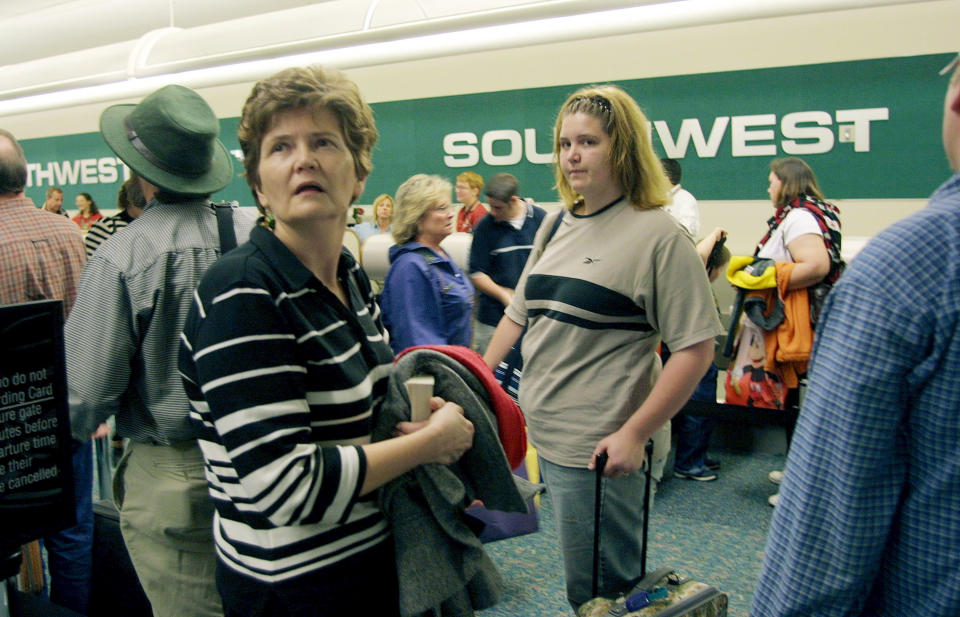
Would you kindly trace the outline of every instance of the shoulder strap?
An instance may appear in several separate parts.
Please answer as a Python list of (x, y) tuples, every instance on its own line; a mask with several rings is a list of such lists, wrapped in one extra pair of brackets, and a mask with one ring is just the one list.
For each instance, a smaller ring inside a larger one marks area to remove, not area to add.
[(553, 224), (552, 228), (545, 238), (541, 249), (545, 248), (549, 243), (557, 231), (559, 227), (562, 222), (565, 210), (561, 209)]
[[(557, 231), (562, 221), (564, 215), (564, 211), (562, 208), (552, 221), (550, 230), (541, 242), (535, 242), (533, 250), (530, 252), (527, 263), (527, 267), (531, 266), (538, 260)], [(548, 224), (553, 213), (546, 215), (541, 224), (541, 226)]]
[(443, 292), (443, 288), (442, 281), (439, 275), (431, 266), (441, 260), (433, 251), (426, 247), (421, 246), (412, 250), (424, 260), (428, 274), (434, 281), (438, 291)]
[(819, 227), (831, 264), (830, 270), (823, 282), (829, 285), (834, 284), (844, 270), (846, 265), (841, 255), (841, 224), (839, 218), (839, 209), (833, 204), (805, 195), (801, 195), (790, 204), (778, 210), (776, 214), (767, 221), (769, 229), (757, 246), (754, 252), (754, 257), (758, 254), (773, 232), (793, 209), (803, 208), (812, 214)]
[(792, 209), (792, 205), (788, 204), (788, 205), (778, 208), (773, 216), (767, 220), (768, 229), (767, 231), (758, 243), (753, 254), (756, 258), (760, 251), (770, 238), (773, 233), (779, 226)]
[(810, 197), (806, 197), (800, 205), (813, 214), (820, 229), (831, 263), (830, 271), (824, 281), (828, 284), (834, 284), (842, 273), (846, 265), (841, 255), (841, 224), (839, 218), (839, 209), (833, 204)]
[(437, 256), (433, 251), (426, 247), (417, 247), (412, 251), (421, 256), (421, 257), (429, 266), (441, 260)]
[(221, 251), (221, 255), (225, 254), (237, 246), (237, 242), (233, 222), (233, 210), (235, 202), (221, 202), (212, 204), (217, 218), (218, 230), (220, 241)]

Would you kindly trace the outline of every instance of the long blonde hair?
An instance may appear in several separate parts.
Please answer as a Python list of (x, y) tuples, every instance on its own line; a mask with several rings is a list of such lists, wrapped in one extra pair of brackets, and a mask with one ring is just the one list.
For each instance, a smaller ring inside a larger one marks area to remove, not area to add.
[(612, 85), (593, 85), (579, 89), (570, 96), (561, 107), (556, 120), (554, 132), (554, 156), (555, 187), (567, 208), (571, 208), (583, 198), (571, 186), (563, 174), (560, 164), (560, 133), (563, 121), (567, 116), (576, 113), (585, 113), (598, 119), (605, 132), (611, 139), (611, 166), (631, 205), (639, 209), (650, 209), (662, 206), (669, 202), (668, 195), (670, 187), (659, 158), (653, 150), (648, 120), (634, 99), (619, 87)]

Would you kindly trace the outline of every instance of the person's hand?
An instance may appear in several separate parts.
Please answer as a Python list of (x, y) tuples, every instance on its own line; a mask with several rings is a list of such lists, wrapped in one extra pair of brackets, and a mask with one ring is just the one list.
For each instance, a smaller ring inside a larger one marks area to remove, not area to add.
[[(417, 422), (409, 421), (400, 422), (394, 426), (394, 436), (398, 436), (402, 435), (411, 434), (422, 429), (427, 426), (429, 422), (429, 418), (426, 420)], [(431, 408), (431, 414), (441, 408), (445, 403), (444, 399), (434, 396), (429, 399), (429, 404)]]
[(617, 478), (625, 476), (639, 469), (643, 464), (645, 453), (645, 444), (626, 431), (621, 430), (607, 436), (598, 443), (587, 469), (594, 470), (596, 466), (596, 456), (604, 451), (608, 457), (603, 476), (610, 478)]
[(91, 439), (97, 439), (108, 436), (110, 433), (110, 426), (106, 423), (101, 423), (97, 428), (91, 435)]
[(717, 227), (697, 243), (695, 248), (705, 266), (713, 249), (718, 242), (727, 235), (727, 231), (720, 227)]
[(430, 462), (449, 464), (455, 462), (472, 446), (474, 433), (474, 425), (464, 416), (462, 408), (458, 404), (443, 401), (440, 397), (432, 397), (430, 403), (434, 410), (427, 422), (425, 428), (436, 432), (430, 443), (435, 450)]
[(472, 445), (474, 430), (473, 424), (464, 417), (462, 408), (454, 403), (449, 403), (438, 397), (433, 397), (429, 400), (432, 411), (429, 420), (418, 422), (402, 422), (397, 424), (395, 428), (396, 435), (410, 434), (428, 427), (435, 432), (431, 441), (431, 446), (436, 450), (427, 462), (435, 462), (443, 464), (449, 464), (458, 460)]

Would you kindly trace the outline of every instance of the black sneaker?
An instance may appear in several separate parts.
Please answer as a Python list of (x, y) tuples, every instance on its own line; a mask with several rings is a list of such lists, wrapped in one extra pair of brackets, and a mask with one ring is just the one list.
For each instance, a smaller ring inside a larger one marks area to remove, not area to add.
[(674, 471), (674, 475), (679, 478), (685, 478), (703, 482), (713, 481), (717, 479), (717, 475), (705, 469), (685, 471), (675, 468)]
[(707, 469), (712, 470), (719, 470), (721, 467), (721, 460), (707, 456), (706, 456), (704, 460), (704, 464)]

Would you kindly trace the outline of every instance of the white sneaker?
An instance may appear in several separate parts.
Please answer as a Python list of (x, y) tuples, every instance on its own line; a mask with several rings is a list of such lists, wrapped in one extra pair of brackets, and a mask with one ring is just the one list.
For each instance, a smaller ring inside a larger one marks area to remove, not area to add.
[(772, 507), (776, 507), (778, 503), (779, 499), (779, 493), (775, 493), (768, 498), (767, 503)]
[(769, 481), (775, 484), (781, 484), (784, 476), (784, 472), (779, 470), (775, 471), (771, 471), (768, 475)]

